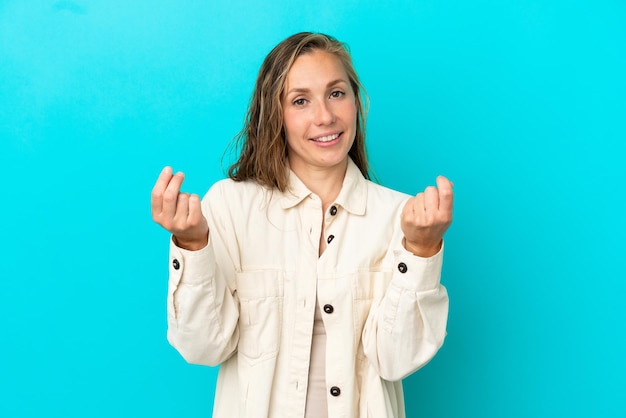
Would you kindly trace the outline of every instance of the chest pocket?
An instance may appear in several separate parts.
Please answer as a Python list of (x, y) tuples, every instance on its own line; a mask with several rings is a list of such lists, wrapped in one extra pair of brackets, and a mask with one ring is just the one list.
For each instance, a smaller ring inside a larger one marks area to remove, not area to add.
[(280, 345), (284, 288), (284, 273), (280, 271), (254, 271), (237, 273), (237, 292), (240, 303), (239, 329), (240, 335), (238, 346), (238, 352), (250, 363), (255, 363), (276, 355)]
[[(385, 295), (391, 279), (392, 275), (390, 271), (379, 271), (373, 270), (371, 271), (360, 271), (352, 276), (352, 286), (354, 309), (355, 337), (360, 338), (364, 326), (373, 304), (378, 304)], [(359, 340), (355, 341), (359, 346)]]

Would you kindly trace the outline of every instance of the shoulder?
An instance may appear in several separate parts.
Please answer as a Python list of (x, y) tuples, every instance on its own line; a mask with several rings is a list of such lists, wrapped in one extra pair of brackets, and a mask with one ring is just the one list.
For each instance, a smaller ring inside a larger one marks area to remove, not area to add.
[(380, 201), (387, 202), (402, 202), (406, 200), (412, 196), (407, 194), (384, 186), (373, 182), (369, 180), (365, 180), (367, 186), (368, 194), (368, 200)]
[(238, 182), (228, 178), (217, 181), (212, 185), (204, 197), (203, 201), (209, 205), (218, 206), (223, 206), (231, 208), (241, 208), (246, 206), (253, 202), (262, 201), (266, 200), (271, 194), (271, 190), (261, 185), (254, 181), (248, 180)]
[(221, 195), (227, 194), (230, 195), (247, 195), (259, 193), (268, 189), (256, 182), (251, 180), (239, 181), (235, 181), (229, 178), (225, 178), (216, 182), (212, 185), (207, 193), (208, 196)]
[(368, 215), (380, 219), (385, 219), (389, 217), (395, 219), (402, 211), (407, 201), (412, 196), (381, 185), (366, 179), (367, 191), (367, 201), (366, 205)]

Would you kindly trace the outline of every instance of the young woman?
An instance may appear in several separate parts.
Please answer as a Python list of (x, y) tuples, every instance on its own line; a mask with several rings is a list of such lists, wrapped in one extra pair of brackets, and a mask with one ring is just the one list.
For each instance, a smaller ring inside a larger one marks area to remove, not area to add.
[(326, 35), (302, 32), (284, 40), (269, 53), (261, 67), (244, 128), (238, 137), (239, 160), (229, 169), (229, 178), (216, 183), (203, 199), (180, 191), (184, 176), (165, 167), (152, 191), (152, 218), (172, 234), (168, 302), (168, 339), (189, 363), (220, 365), (213, 416), (220, 418), (245, 417), (405, 417), (401, 380), (428, 362), (442, 345), (446, 331), (449, 298), (440, 281), (443, 252), (442, 236), (452, 221), (453, 186), (444, 176), (413, 198), (369, 181), (365, 142), (363, 92), (345, 45)]

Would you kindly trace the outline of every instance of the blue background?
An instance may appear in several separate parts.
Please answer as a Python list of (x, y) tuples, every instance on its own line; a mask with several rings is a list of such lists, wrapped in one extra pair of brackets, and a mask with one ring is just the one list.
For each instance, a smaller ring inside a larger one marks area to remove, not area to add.
[(626, 152), (626, 4), (620, 0), (573, 1), (557, 0), (416, 0), (291, 2), (203, 1), (32, 1), (0, 1), (0, 163), (6, 175), (1, 187), (2, 263), (0, 286), (0, 417), (209, 417), (217, 369), (188, 365), (165, 340), (168, 235), (150, 220), (149, 193), (162, 166), (168, 164), (187, 173), (186, 190), (202, 194), (224, 174), (219, 162), (229, 141), (240, 128), (258, 68), (267, 52), (287, 35), (304, 30), (329, 32), (350, 45), (358, 71), (371, 97), (368, 138), (371, 161), (383, 185), (416, 194), (443, 173), (456, 183), (455, 221), (447, 236), (444, 280), (452, 299), (447, 342), (432, 362), (405, 381), (409, 417), (626, 417), (626, 326), (624, 265)]

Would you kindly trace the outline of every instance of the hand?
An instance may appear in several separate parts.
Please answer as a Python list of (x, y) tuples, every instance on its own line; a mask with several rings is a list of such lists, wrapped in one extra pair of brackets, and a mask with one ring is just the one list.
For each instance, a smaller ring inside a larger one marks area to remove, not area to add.
[(171, 167), (165, 167), (159, 176), (152, 191), (151, 198), (152, 217), (154, 221), (173, 234), (175, 243), (182, 248), (190, 250), (197, 250), (205, 247), (208, 242), (208, 223), (201, 210), (201, 201), (199, 195), (179, 192), (185, 175), (179, 172), (174, 175)]
[(452, 221), (453, 193), (452, 189), (453, 185), (447, 178), (440, 176), (436, 179), (437, 187), (429, 186), (424, 191), (409, 199), (403, 209), (401, 219), (401, 227), (405, 237), (404, 245), (407, 250), (418, 256), (427, 257), (435, 255), (440, 249), (443, 236)]

